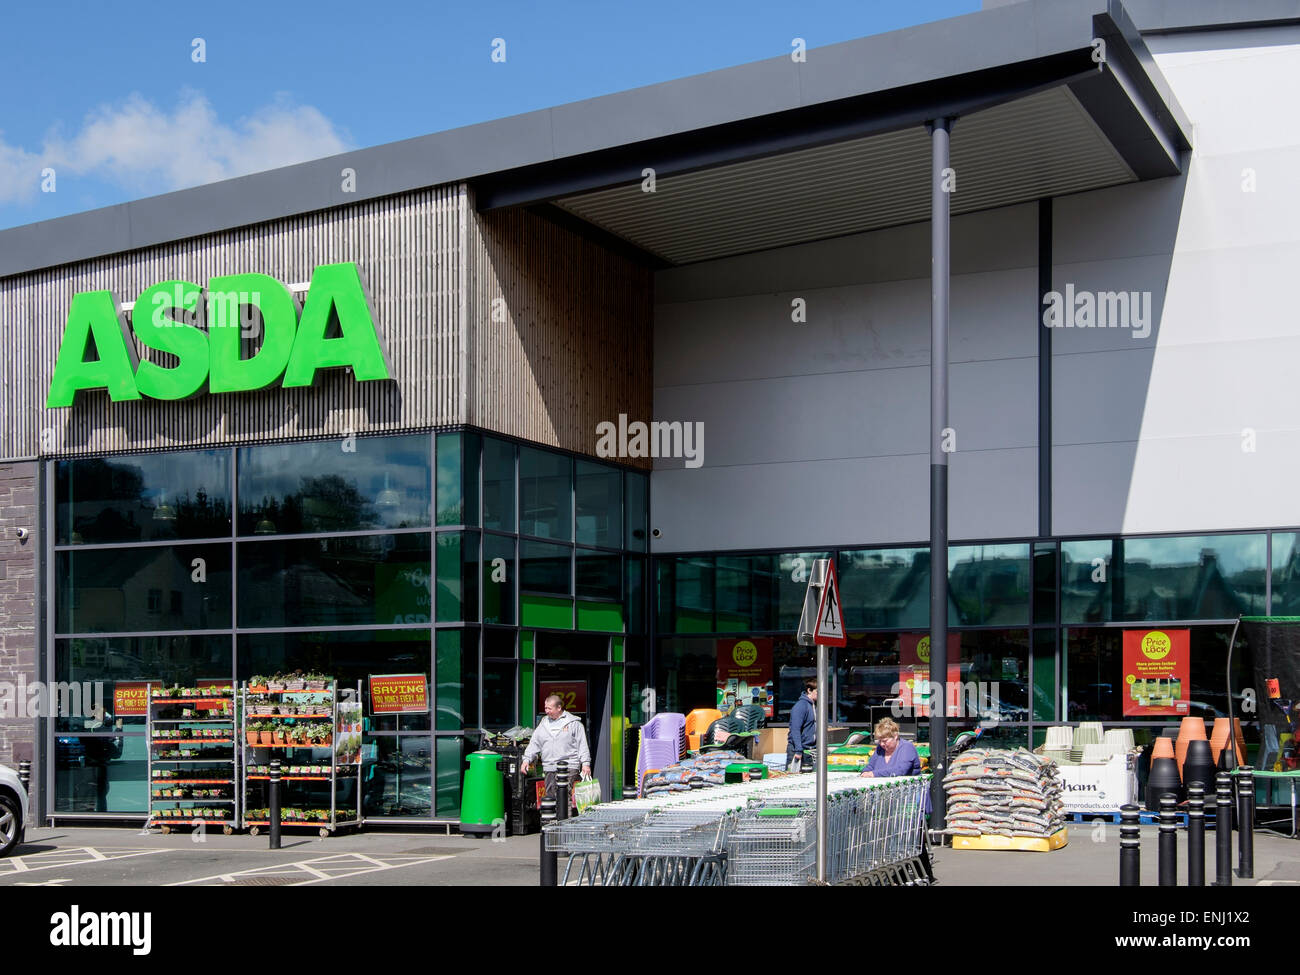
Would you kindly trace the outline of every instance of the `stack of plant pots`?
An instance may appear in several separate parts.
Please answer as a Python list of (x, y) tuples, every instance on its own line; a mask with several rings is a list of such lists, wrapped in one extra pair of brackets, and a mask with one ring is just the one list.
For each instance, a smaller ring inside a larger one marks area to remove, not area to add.
[(1174, 794), (1181, 803), (1183, 797), (1182, 782), (1175, 754), (1175, 744), (1172, 739), (1162, 736), (1155, 740), (1151, 756), (1151, 766), (1147, 781), (1146, 806), (1149, 811), (1158, 811), (1160, 807), (1160, 798), (1166, 794)]

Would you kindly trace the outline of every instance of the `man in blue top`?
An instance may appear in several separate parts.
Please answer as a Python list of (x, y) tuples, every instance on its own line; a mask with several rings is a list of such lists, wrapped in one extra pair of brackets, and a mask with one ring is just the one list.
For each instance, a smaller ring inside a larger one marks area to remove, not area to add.
[(791, 767), (793, 759), (798, 758), (802, 762), (805, 750), (816, 748), (817, 742), (816, 738), (817, 724), (816, 714), (817, 684), (815, 678), (805, 680), (803, 693), (791, 710), (787, 751), (787, 770)]

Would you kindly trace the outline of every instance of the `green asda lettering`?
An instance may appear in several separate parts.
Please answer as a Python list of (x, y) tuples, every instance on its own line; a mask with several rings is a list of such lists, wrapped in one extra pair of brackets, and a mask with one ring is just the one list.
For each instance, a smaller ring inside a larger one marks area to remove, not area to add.
[[(206, 295), (196, 283), (175, 280), (162, 282), (143, 291), (133, 308), (132, 329), (142, 345), (174, 356), (175, 365), (138, 360), (120, 309), (110, 291), (81, 292), (73, 296), (47, 400), (47, 408), (70, 407), (78, 390), (106, 389), (113, 402), (147, 397), (163, 400), (184, 399), (202, 391), (226, 393), (263, 389), (279, 380), (284, 387), (311, 386), (319, 369), (350, 367), (357, 381), (390, 379), (390, 370), (355, 263), (321, 265), (314, 270), (301, 315), (290, 291), (268, 275), (253, 273), (216, 277), (209, 281)], [(251, 357), (241, 359), (242, 309), (255, 309), (261, 316), (262, 344)], [(202, 307), (206, 329), (192, 323)], [(96, 358), (87, 357), (92, 339)], [(336, 334), (327, 337), (332, 322)]]

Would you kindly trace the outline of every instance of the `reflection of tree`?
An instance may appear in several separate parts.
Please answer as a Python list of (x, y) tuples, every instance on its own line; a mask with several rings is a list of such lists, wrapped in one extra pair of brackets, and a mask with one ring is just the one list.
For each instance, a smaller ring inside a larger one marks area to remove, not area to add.
[(264, 496), (261, 501), (241, 506), (241, 513), (247, 517), (271, 521), (275, 532), (344, 530), (372, 526), (378, 523), (372, 502), (359, 491), (355, 483), (337, 474), (301, 477), (298, 491), (281, 497)]
[[(229, 531), (230, 504), (225, 498), (212, 499), (201, 486), (192, 499), (189, 494), (174, 495), (164, 487), (160, 491), (149, 487), (141, 467), (97, 459), (77, 462), (71, 485), (65, 481), (61, 492), (66, 499), (83, 493), (87, 498), (77, 504), (90, 512), (74, 518), (73, 530), (87, 543), (167, 538), (171, 537), (190, 538), (224, 535)], [(159, 518), (159, 511), (165, 506), (171, 509), (170, 517)], [(81, 485), (93, 485), (88, 490)]]

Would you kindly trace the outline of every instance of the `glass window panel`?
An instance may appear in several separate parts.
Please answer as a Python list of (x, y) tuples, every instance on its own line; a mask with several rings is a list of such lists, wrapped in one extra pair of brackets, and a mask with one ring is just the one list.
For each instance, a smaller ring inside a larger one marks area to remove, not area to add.
[[(238, 639), (237, 677), (245, 681), (255, 674), (263, 675), (300, 670), (327, 673), (345, 687), (364, 687), (369, 678), (376, 675), (415, 674), (431, 675), (431, 636), (429, 630), (361, 630), (351, 631), (241, 634)], [(366, 704), (367, 721), (374, 730), (429, 730), (431, 716), (419, 713), (377, 718), (370, 715)]]
[(60, 461), (56, 466), (56, 544), (100, 544), (230, 536), (230, 451), (207, 450)]
[(557, 660), (608, 661), (610, 654), (610, 638), (606, 636), (576, 633), (563, 633), (547, 631), (538, 631), (536, 635), (535, 652), (537, 660)]
[(516, 725), (516, 695), (515, 678), (516, 664), (512, 662), (489, 661), (483, 664), (483, 724), (486, 729), (499, 731), (508, 729)]
[[(1069, 720), (1124, 721), (1122, 695), (1127, 689), (1122, 652), (1123, 628), (1070, 628), (1065, 631)], [(1190, 667), (1189, 682), (1190, 715), (1210, 718), (1227, 716), (1227, 693), (1225, 682), (1228, 646), (1232, 629), (1230, 624), (1189, 626)], [(1234, 712), (1239, 718), (1242, 714), (1241, 690), (1253, 682), (1253, 653), (1239, 632), (1233, 655), (1232, 684), (1235, 696)], [(1152, 719), (1176, 726), (1177, 717), (1163, 718)]]
[(457, 730), (478, 727), (478, 663), (479, 655), (477, 630), (440, 630), (436, 632), (437, 730)]
[(1272, 537), (1272, 615), (1300, 615), (1300, 533), (1274, 533)]
[[(231, 638), (227, 635), (185, 636), (82, 638), (58, 640), (55, 646), (55, 676), (60, 685), (68, 685), (68, 703), (73, 703), (75, 687), (80, 689), (81, 713), (64, 713), (66, 709), (59, 707), (56, 722), (58, 731), (74, 732), (90, 730), (101, 721), (91, 715), (87, 702), (102, 703), (113, 730), (143, 730), (146, 716), (115, 714), (115, 689), (119, 683), (150, 681), (161, 683), (194, 683), (209, 679), (232, 680)], [(56, 704), (58, 700), (62, 686), (56, 689)]]
[(435, 738), (436, 758), (436, 815), (440, 817), (458, 817), (460, 812), (461, 796), (461, 785), (466, 765), (464, 755), (466, 750), (465, 739), (461, 737), (440, 736)]
[(1057, 702), (1059, 698), (1056, 676), (1056, 654), (1057, 630), (1034, 630), (1033, 689), (1033, 722), (1052, 722), (1056, 720)]
[(1057, 552), (1055, 543), (1035, 543), (1033, 550), (1033, 571), (1034, 575), (1033, 614), (1035, 623), (1054, 623), (1056, 618), (1057, 560)]
[(55, 811), (61, 813), (144, 813), (148, 807), (147, 739), (143, 733), (118, 735), (108, 734), (57, 736), (55, 743)]
[(239, 528), (241, 535), (263, 535), (332, 532), (385, 528), (429, 527), (430, 521), (430, 460), (427, 434), (392, 437), (352, 438), (241, 448), (238, 452)]
[(948, 554), (950, 598), (949, 607), (949, 625), (1025, 624), (1029, 622), (1030, 563), (1028, 544), (1004, 544), (998, 545), (952, 546)]
[(648, 481), (645, 475), (632, 472), (624, 472), (626, 527), (625, 547), (631, 551), (647, 552), (649, 507), (648, 490)]
[(1122, 566), (1123, 555), (1117, 543), (1105, 538), (1096, 540), (1066, 541), (1061, 543), (1061, 610), (1063, 622), (1098, 622), (1111, 620), (1114, 616), (1112, 610), (1114, 565)]
[(512, 659), (516, 658), (516, 637), (517, 631), (513, 629), (500, 629), (489, 627), (484, 627), (484, 646), (483, 653), (485, 658)]
[(717, 658), (715, 641), (707, 638), (679, 638), (659, 641), (657, 666), (655, 671), (656, 691), (656, 712), (675, 712), (686, 714), (695, 708), (716, 706), (717, 694)]
[(576, 463), (576, 541), (580, 545), (619, 549), (623, 532), (621, 475), (619, 470), (579, 459)]
[[(834, 713), (838, 721), (869, 724), (893, 713), (886, 702), (897, 696), (900, 677), (899, 635), (895, 633), (852, 634), (848, 646), (836, 651), (834, 661), (836, 680), (837, 709)], [(788, 720), (788, 711), (801, 692), (802, 676), (795, 674), (782, 691)]]
[(488, 436), (484, 441), (483, 454), (483, 510), (484, 528), (510, 532), (515, 531), (515, 444)]
[(483, 540), (482, 583), (483, 623), (512, 624), (516, 622), (515, 603), (516, 564), (515, 553), (516, 542), (513, 537), (485, 534)]
[(736, 632), (771, 629), (777, 585), (774, 569), (775, 559), (771, 555), (748, 556), (719, 556), (715, 559), (716, 611), (715, 627), (718, 632)]
[(572, 549), (566, 546), (527, 540), (520, 541), (521, 561), (521, 591), (571, 595), (573, 586), (571, 563)]
[(850, 628), (873, 627), (923, 627), (929, 624), (929, 551), (925, 548), (884, 549), (844, 551), (840, 553), (837, 567), (846, 624)]
[(430, 736), (424, 735), (395, 736), (376, 736), (376, 761), (363, 772), (363, 811), (366, 816), (404, 818), (429, 817), (432, 813), (432, 785), (433, 767)]
[(627, 555), (624, 560), (624, 573), (625, 577), (624, 596), (626, 627), (629, 633), (645, 632), (645, 593), (644, 588), (645, 558)]
[(673, 564), (672, 581), (673, 587), (668, 594), (669, 617), (666, 631), (686, 633), (700, 632), (705, 633), (714, 632), (715, 571), (712, 557), (705, 556), (662, 560)]
[(230, 544), (214, 545), (155, 546), (114, 549), (69, 550), (56, 553), (57, 629), (58, 633), (214, 629), (231, 627)]
[(250, 541), (239, 543), (239, 600), (241, 627), (430, 623), (430, 538), (422, 534), (388, 534), (311, 539)]
[(443, 622), (470, 621), (478, 621), (478, 560), (479, 536), (477, 532), (440, 532), (437, 536), (437, 621)]
[(776, 556), (778, 568), (777, 579), (777, 629), (792, 631), (796, 629), (801, 617), (808, 579), (812, 571), (814, 560), (831, 557), (829, 552), (795, 552)]
[(571, 462), (567, 456), (524, 446), (520, 450), (520, 534), (565, 541), (573, 541), (572, 506)]
[(576, 586), (578, 595), (617, 600), (621, 599), (621, 555), (611, 553), (578, 549), (576, 553)]
[(479, 435), (470, 433), (446, 433), (437, 435), (437, 525), (475, 525), (479, 524), (478, 481)]
[(1266, 577), (1266, 537), (1262, 534), (1137, 538), (1062, 543), (1062, 598), (1064, 622), (1145, 621), (1224, 619), (1264, 613)]
[(788, 724), (790, 710), (803, 692), (803, 679), (816, 677), (815, 647), (803, 647), (792, 639), (779, 639), (774, 642), (773, 653), (775, 713), (769, 724)]

